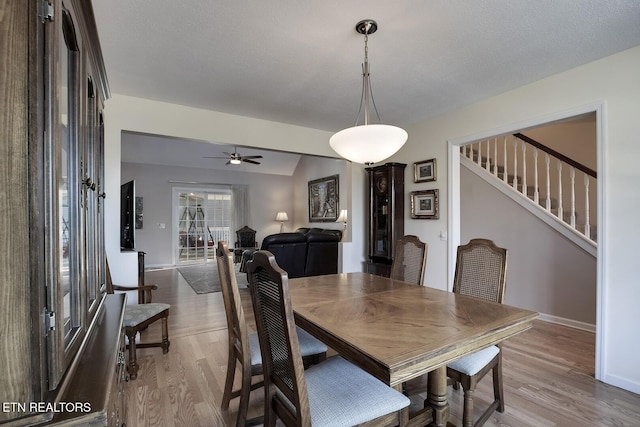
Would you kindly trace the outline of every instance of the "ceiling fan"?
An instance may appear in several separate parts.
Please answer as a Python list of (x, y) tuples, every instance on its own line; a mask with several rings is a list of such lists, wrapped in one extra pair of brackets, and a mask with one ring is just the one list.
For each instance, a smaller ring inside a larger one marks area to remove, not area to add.
[(244, 162), (252, 164), (259, 164), (261, 163), (256, 161), (252, 159), (258, 159), (263, 157), (262, 155), (250, 156), (242, 156), (237, 152), (237, 148), (234, 148), (234, 153), (222, 152), (228, 157), (220, 157), (204, 156), (204, 158), (223, 159), (229, 159), (225, 164), (240, 164)]

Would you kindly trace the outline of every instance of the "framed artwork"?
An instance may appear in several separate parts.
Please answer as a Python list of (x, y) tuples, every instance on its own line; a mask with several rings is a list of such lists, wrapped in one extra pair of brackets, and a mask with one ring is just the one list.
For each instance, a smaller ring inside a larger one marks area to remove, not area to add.
[(438, 189), (433, 190), (425, 190), (415, 191), (410, 193), (411, 207), (411, 217), (415, 219), (439, 219), (439, 202)]
[(414, 163), (414, 183), (423, 182), (436, 181), (436, 159), (430, 159)]
[(308, 182), (308, 194), (309, 216), (309, 222), (336, 222), (339, 212), (339, 174), (314, 180)]

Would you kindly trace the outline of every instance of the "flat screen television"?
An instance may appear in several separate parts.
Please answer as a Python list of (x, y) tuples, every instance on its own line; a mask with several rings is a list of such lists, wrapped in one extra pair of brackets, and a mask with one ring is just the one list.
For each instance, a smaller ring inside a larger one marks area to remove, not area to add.
[(135, 246), (135, 182), (132, 180), (121, 185), (120, 225), (120, 235), (121, 249), (130, 250), (134, 250)]

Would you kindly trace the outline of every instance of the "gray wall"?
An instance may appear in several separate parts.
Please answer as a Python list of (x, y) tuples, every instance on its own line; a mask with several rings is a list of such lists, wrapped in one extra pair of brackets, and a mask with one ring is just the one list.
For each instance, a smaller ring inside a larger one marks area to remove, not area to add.
[(492, 239), (497, 245), (508, 249), (508, 261), (506, 295), (507, 304), (538, 311), (542, 314), (592, 325), (596, 324), (596, 258), (587, 253), (529, 212), (463, 166), (461, 170), (461, 244), (475, 237)]

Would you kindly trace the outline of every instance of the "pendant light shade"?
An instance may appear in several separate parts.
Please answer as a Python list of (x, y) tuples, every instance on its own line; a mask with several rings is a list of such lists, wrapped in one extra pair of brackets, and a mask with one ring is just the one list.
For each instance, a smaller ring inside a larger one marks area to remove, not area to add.
[(339, 131), (330, 138), (330, 147), (342, 157), (356, 163), (366, 164), (377, 163), (391, 156), (399, 150), (407, 141), (408, 135), (404, 129), (395, 126), (380, 124), (371, 124), (355, 126)]
[[(407, 132), (399, 127), (382, 124), (371, 91), (368, 57), (368, 35), (374, 33), (378, 27), (377, 23), (372, 20), (361, 20), (356, 26), (356, 31), (364, 35), (365, 45), (365, 56), (363, 66), (363, 78), (361, 104), (355, 126), (339, 131), (331, 137), (329, 142), (332, 149), (342, 157), (355, 163), (368, 164), (378, 163), (394, 154), (404, 145), (408, 138)], [(369, 114), (372, 105), (378, 119), (379, 124), (370, 124), (369, 119)], [(364, 124), (358, 126), (358, 120), (364, 106)]]

